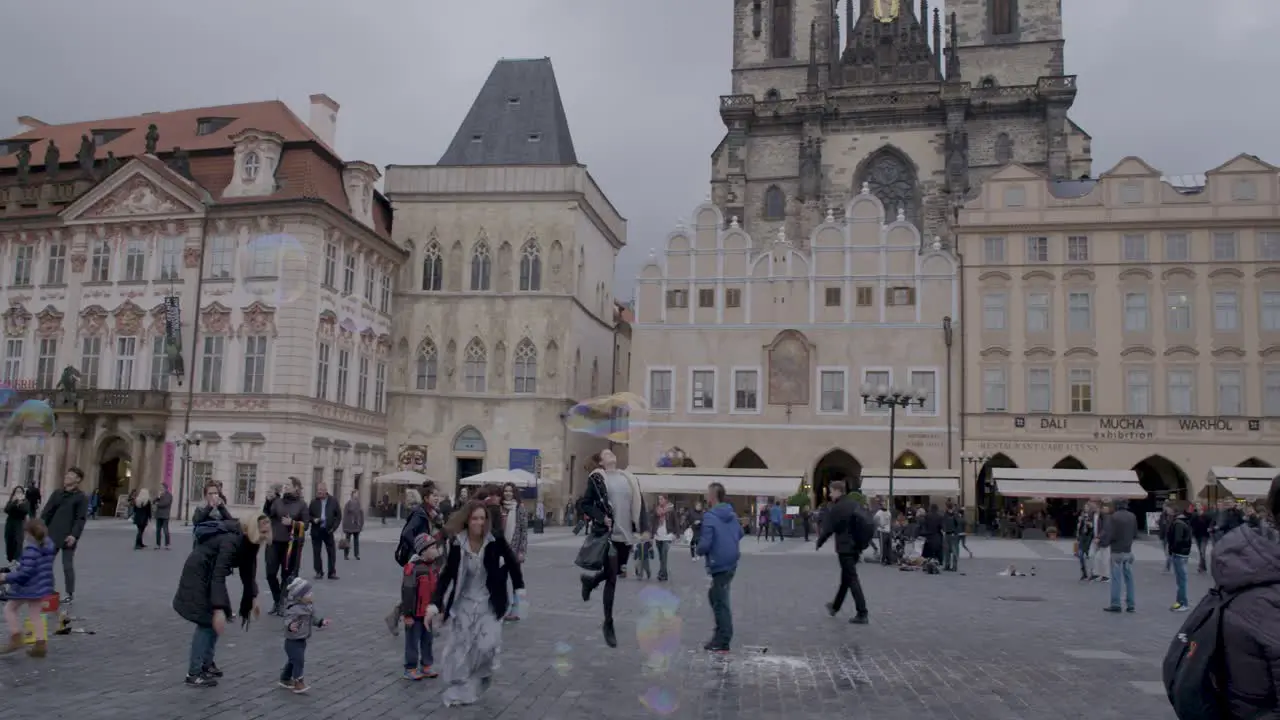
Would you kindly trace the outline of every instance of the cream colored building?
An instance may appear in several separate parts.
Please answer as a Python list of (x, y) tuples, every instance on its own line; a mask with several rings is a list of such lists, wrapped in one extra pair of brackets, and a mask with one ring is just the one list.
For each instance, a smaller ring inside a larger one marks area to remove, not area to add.
[[(886, 211), (874, 193), (863, 190), (813, 231), (811, 236), (795, 242), (784, 235), (754, 239), (710, 202), (697, 207), (689, 222), (668, 235), (662, 257), (654, 256), (639, 274), (633, 331), (631, 386), (647, 397), (651, 417), (631, 448), (632, 468), (649, 470), (667, 450), (678, 447), (701, 469), (728, 468), (771, 471), (720, 477), (732, 495), (790, 496), (809, 480), (820, 499), (830, 479), (847, 479), (866, 484), (871, 477), (883, 477), (890, 464), (890, 412), (864, 405), (858, 391), (863, 383), (924, 390), (926, 405), (897, 411), (895, 460), (902, 469), (944, 471), (954, 466), (947, 370), (959, 371), (958, 347), (949, 351), (944, 324), (958, 315), (960, 300), (955, 258), (945, 249), (922, 240), (916, 226)], [(895, 495), (954, 494), (945, 488), (930, 490), (900, 480)], [(649, 491), (689, 491), (678, 483), (663, 487), (659, 475), (645, 478)], [(955, 471), (940, 474), (955, 488)]]
[[(1242, 154), (1201, 176), (1167, 178), (1138, 158), (1126, 158), (1096, 180), (1052, 181), (1028, 168), (1012, 164), (993, 175), (959, 213), (956, 238), (963, 261), (963, 450), (995, 456), (990, 465), (1015, 468), (1133, 471), (1150, 497), (1139, 509), (1149, 509), (1157, 497), (1199, 497), (1216, 476), (1234, 476), (1231, 466), (1280, 466), (1280, 185), (1277, 168)], [(970, 494), (982, 506), (989, 501), (991, 488), (968, 477)]]
[(549, 59), (499, 61), (438, 166), (389, 166), (385, 188), (395, 210), (394, 238), (411, 252), (396, 293), (397, 367), (392, 379), (390, 444), (447, 490), (480, 471), (526, 464), (533, 453), (540, 457), (540, 490), (548, 511), (557, 511), (577, 490), (587, 458), (607, 443), (592, 434), (570, 432), (562, 418), (576, 401), (613, 393), (619, 348), (615, 343), (614, 262), (626, 238), (626, 223), (576, 157)]
[[(380, 173), (365, 162), (344, 162), (332, 152), (338, 104), (316, 94), (307, 125), (278, 100), (58, 125), (22, 117), (26, 131), (2, 142), (8, 154), (0, 156), (0, 300), (3, 307), (3, 378), (18, 390), (8, 402), (47, 400), (57, 418), (53, 434), (41, 422), (12, 422), (2, 441), (5, 483), (43, 482), (46, 497), (69, 465), (85, 469), (87, 491), (100, 490), (106, 514), (131, 490), (171, 485), (175, 497), (197, 495), (205, 479), (220, 480), (233, 509), (247, 512), (262, 505), (267, 486), (297, 475), (308, 489), (321, 478), (342, 495), (357, 485), (368, 499), (368, 476), (385, 464), (387, 370), (391, 351), (391, 286), (405, 253), (389, 241), (390, 208), (373, 187)], [(180, 336), (185, 373), (177, 375), (166, 351), (166, 338)], [(54, 389), (68, 365), (82, 373), (75, 395)], [(180, 441), (194, 439), (185, 472)], [(167, 324), (166, 305), (173, 303), (178, 314)]]

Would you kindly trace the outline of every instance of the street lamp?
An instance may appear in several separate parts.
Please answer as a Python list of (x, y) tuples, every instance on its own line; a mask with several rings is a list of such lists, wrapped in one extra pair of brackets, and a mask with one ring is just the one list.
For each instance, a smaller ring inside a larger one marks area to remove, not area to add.
[(190, 525), (189, 497), (188, 488), (192, 457), (190, 453), (191, 447), (200, 445), (200, 439), (193, 434), (189, 433), (180, 437), (176, 443), (182, 453), (180, 457), (181, 462), (178, 498), (180, 516), (185, 520), (184, 525)]
[(923, 407), (927, 400), (927, 392), (923, 389), (911, 390), (892, 388), (884, 384), (873, 386), (869, 383), (863, 383), (860, 389), (860, 394), (864, 402), (874, 403), (880, 409), (888, 408), (890, 413), (889, 461), (888, 478), (888, 511), (894, 513), (894, 473), (895, 457), (896, 411), (899, 407), (906, 408), (913, 406)]
[[(977, 484), (980, 480), (979, 475), (982, 467), (989, 461), (991, 456), (987, 452), (965, 451), (961, 451), (961, 457), (962, 463), (971, 467), (975, 481), (975, 493), (977, 489)], [(962, 510), (967, 515), (967, 507), (965, 495), (965, 485), (962, 477), (960, 489), (960, 499)]]

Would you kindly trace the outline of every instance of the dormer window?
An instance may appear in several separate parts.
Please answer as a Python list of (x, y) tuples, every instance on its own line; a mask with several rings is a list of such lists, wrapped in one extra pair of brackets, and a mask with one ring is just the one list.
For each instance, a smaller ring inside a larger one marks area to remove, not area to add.
[(1257, 197), (1256, 187), (1253, 180), (1241, 178), (1234, 181), (1232, 187), (1232, 192), (1231, 196), (1233, 201), (1255, 201)]
[(541, 135), (538, 133), (532, 133), (528, 135), (528, 142), (533, 143), (538, 143), (541, 139)]
[(1143, 188), (1141, 184), (1136, 182), (1127, 182), (1120, 186), (1120, 199), (1123, 204), (1140, 204), (1143, 199)]
[(372, 197), (373, 191), (371, 187), (366, 185), (363, 190), (362, 197), (362, 209), (365, 214), (369, 213), (371, 209)]
[(507, 98), (507, 106), (516, 106), (520, 105), (520, 98), (516, 96), (511, 96)]
[(482, 142), (483, 136), (479, 134), (474, 134), (476, 135), (472, 135), (471, 140), (472, 143), (478, 143)]
[(95, 147), (99, 147), (108, 143), (118, 138), (128, 132), (128, 130), (110, 129), (104, 130), (91, 130), (91, 136)]
[(203, 136), (210, 135), (227, 126), (232, 122), (232, 118), (201, 118), (197, 120), (197, 136)]
[(258, 153), (252, 151), (245, 154), (242, 165), (242, 172), (244, 180), (248, 182), (254, 181), (258, 174), (261, 163)]

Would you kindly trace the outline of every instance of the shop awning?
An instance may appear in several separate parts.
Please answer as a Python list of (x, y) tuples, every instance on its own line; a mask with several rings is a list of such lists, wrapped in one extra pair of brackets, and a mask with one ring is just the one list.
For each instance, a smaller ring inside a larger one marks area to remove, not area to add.
[[(960, 474), (958, 470), (935, 470), (895, 469), (893, 473), (893, 491), (895, 496), (918, 495), (944, 496), (949, 497), (960, 495)], [(889, 495), (889, 474), (887, 469), (876, 468), (862, 471), (860, 492), (865, 496)]]
[(1149, 494), (1142, 487), (1135, 472), (1128, 470), (1085, 470), (1051, 469), (993, 468), (991, 472), (996, 484), (997, 492), (1008, 497), (1072, 498), (1078, 499), (1101, 498), (1145, 498)]
[(1238, 499), (1253, 500), (1267, 497), (1272, 480), (1280, 473), (1276, 468), (1224, 467), (1211, 467), (1207, 481), (1209, 485), (1218, 485)]
[(798, 491), (804, 479), (804, 472), (782, 472), (763, 470), (749, 470), (657, 469), (658, 470), (633, 471), (644, 493), (687, 494), (704, 494), (710, 482), (719, 482), (724, 485), (728, 494), (734, 496), (749, 496), (790, 497)]

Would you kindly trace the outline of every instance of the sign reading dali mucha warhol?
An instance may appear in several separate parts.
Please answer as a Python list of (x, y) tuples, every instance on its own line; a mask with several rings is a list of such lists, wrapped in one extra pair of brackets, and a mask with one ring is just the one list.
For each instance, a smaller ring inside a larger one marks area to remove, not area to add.
[(1229, 433), (1244, 430), (1255, 432), (1260, 430), (1261, 421), (1257, 419), (1218, 417), (1188, 417), (1157, 418), (1142, 416), (1104, 416), (1100, 417), (1082, 416), (1043, 416), (1030, 419), (1023, 417), (1015, 417), (1015, 428), (1045, 431), (1059, 431), (1071, 433), (1092, 433), (1095, 439), (1108, 440), (1145, 440), (1153, 438), (1161, 420), (1167, 421), (1164, 429), (1184, 432)]

